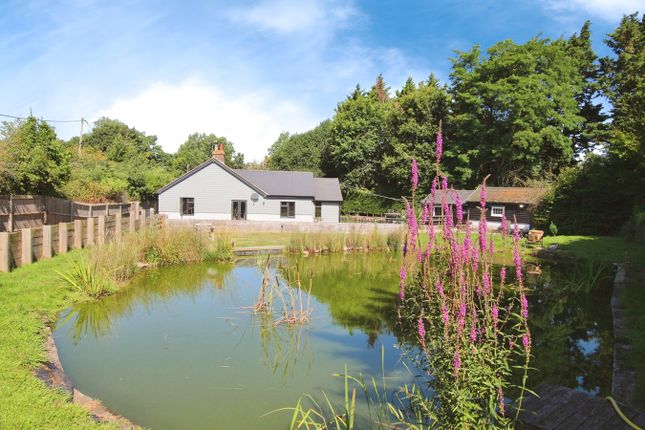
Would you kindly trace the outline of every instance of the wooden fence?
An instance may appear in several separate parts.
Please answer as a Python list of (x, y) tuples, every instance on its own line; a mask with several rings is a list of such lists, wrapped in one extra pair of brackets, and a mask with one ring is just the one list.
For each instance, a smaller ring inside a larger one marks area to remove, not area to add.
[(65, 253), (69, 250), (100, 244), (116, 239), (120, 239), (124, 232), (131, 232), (159, 222), (160, 216), (155, 214), (154, 209), (148, 209), (130, 213), (124, 215), (118, 212), (112, 215), (102, 215), (85, 219), (79, 219), (69, 222), (62, 222), (55, 225), (45, 225), (33, 228), (25, 228), (16, 232), (0, 232), (0, 272), (8, 272), (14, 268), (26, 265), (42, 259), (50, 258), (54, 255)]
[(113, 215), (117, 213), (124, 215), (139, 210), (139, 202), (119, 203), (100, 203), (96, 204), (76, 202), (53, 197), (43, 196), (17, 195), (19, 196), (0, 196), (0, 231), (7, 231), (11, 232), (25, 228), (33, 228), (45, 225), (53, 225), (63, 222), (67, 222), (92, 217)]

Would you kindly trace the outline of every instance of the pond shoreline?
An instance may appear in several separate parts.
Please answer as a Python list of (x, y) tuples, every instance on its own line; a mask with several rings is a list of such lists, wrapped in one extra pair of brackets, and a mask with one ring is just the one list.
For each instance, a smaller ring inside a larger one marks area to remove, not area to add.
[(624, 314), (625, 307), (621, 302), (621, 296), (626, 287), (626, 272), (623, 264), (617, 264), (617, 270), (614, 279), (611, 303), (614, 337), (612, 395), (618, 399), (630, 404), (632, 403), (635, 389), (635, 371), (626, 366), (627, 357), (629, 353), (630, 346), (627, 340), (627, 336), (629, 329), (627, 320)]
[(58, 354), (58, 350), (50, 327), (46, 325), (44, 330), (46, 335), (45, 342), (45, 348), (47, 352), (47, 361), (43, 363), (33, 371), (34, 375), (49, 387), (53, 389), (59, 389), (66, 393), (68, 401), (82, 407), (89, 412), (94, 421), (99, 423), (103, 422), (112, 423), (124, 430), (133, 430), (141, 428), (124, 417), (115, 413), (107, 408), (98, 400), (90, 397), (75, 388), (71, 380), (65, 373)]

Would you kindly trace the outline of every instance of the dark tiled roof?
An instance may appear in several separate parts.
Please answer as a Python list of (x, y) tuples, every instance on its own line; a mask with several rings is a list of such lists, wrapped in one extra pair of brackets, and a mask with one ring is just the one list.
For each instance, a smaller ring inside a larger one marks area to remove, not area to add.
[[(445, 198), (446, 203), (450, 205), (456, 204), (456, 198), (457, 194), (460, 197), (462, 204), (466, 202), (474, 191), (472, 190), (458, 190), (450, 189), (447, 191), (441, 190), (437, 190), (435, 197), (435, 205), (440, 205)], [(429, 201), (429, 197), (430, 196), (426, 197), (426, 201)]]
[[(529, 187), (486, 187), (486, 201), (492, 203), (513, 203), (534, 204), (538, 203), (547, 190), (545, 188)], [(480, 186), (472, 192), (468, 199), (468, 202), (479, 202), (480, 198)]]
[(339, 182), (338, 178), (314, 178), (315, 200), (318, 201), (337, 202), (341, 202), (343, 199), (341, 194)]
[(313, 198), (315, 194), (313, 173), (309, 172), (279, 171), (249, 170), (233, 169), (237, 174), (260, 188), (266, 192), (268, 196), (299, 197), (309, 197)]
[(158, 194), (162, 193), (177, 184), (183, 181), (211, 164), (216, 164), (235, 177), (265, 197), (302, 197), (325, 201), (342, 201), (339, 183), (337, 178), (314, 178), (312, 172), (274, 171), (232, 169), (221, 162), (211, 158), (158, 190)]

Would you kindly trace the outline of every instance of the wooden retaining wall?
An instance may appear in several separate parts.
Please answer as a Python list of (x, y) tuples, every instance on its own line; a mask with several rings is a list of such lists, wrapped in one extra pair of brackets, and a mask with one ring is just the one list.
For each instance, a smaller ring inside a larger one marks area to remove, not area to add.
[[(55, 225), (44, 225), (39, 227), (27, 228), (14, 232), (0, 232), (0, 272), (8, 272), (14, 268), (19, 267), (66, 252), (73, 249), (81, 248), (103, 243), (119, 238), (126, 232), (131, 232), (159, 222), (159, 216), (155, 214), (154, 209), (147, 209), (125, 214), (118, 212), (112, 215), (102, 215), (90, 218), (74, 220), (70, 222), (61, 222)], [(109, 214), (109, 208), (105, 209)]]

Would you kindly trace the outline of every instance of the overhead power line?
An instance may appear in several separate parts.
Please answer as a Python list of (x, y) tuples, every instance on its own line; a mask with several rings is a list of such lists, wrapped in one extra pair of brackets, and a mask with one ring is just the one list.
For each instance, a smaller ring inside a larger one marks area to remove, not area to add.
[[(54, 123), (77, 123), (86, 122), (87, 124), (87, 121), (82, 118), (81, 119), (73, 120), (66, 120), (48, 119), (40, 118), (42, 121)], [(12, 115), (4, 114), (0, 114), (0, 117), (4, 117), (14, 119), (20, 120), (24, 120), (28, 119), (27, 117), (23, 117)]]

